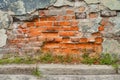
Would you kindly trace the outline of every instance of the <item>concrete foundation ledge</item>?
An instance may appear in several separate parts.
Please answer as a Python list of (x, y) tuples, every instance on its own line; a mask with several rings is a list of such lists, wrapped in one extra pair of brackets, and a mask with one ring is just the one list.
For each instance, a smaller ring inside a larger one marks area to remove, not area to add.
[(54, 75), (50, 75), (48, 76), (44, 79), (42, 80), (120, 80), (120, 75), (60, 75), (58, 76)]
[(0, 80), (120, 80), (120, 75), (49, 75), (42, 77), (38, 77), (40, 78), (30, 75), (0, 75)]
[(45, 75), (108, 75), (119, 74), (116, 72), (120, 72), (120, 68), (119, 70), (118, 68), (119, 71), (118, 71), (114, 68), (112, 66), (102, 65), (70, 65), (54, 64), (39, 64), (35, 65), (37, 64), (27, 65), (22, 65), (24, 64), (19, 65), (13, 64), (15, 65), (0, 65), (0, 74), (29, 74), (27, 75), (32, 74), (32, 71), (37, 67), (42, 74)]

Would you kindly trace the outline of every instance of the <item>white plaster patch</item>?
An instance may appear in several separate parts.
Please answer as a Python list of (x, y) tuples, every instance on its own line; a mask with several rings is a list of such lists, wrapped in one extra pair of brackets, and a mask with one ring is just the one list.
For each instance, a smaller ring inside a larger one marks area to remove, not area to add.
[(6, 45), (7, 36), (6, 33), (5, 35), (6, 31), (5, 29), (0, 29), (0, 47), (2, 47)]
[(74, 6), (74, 3), (67, 0), (57, 0), (55, 4), (53, 5), (58, 7), (66, 5), (73, 6)]
[[(101, 1), (99, 0), (85, 0), (87, 4), (95, 3), (99, 3)], [(105, 1), (106, 0), (104, 0), (104, 1)]]

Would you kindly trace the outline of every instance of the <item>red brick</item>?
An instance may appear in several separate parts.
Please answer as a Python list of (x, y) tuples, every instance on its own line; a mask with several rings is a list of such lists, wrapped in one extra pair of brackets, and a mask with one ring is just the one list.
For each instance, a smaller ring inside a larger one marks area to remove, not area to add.
[(57, 32), (61, 29), (61, 27), (57, 27), (53, 26), (55, 27), (51, 26), (49, 27), (48, 28), (47, 26), (46, 31)]
[(49, 42), (53, 42), (54, 41), (54, 37), (46, 37), (46, 41)]
[(96, 33), (92, 33), (92, 36), (97, 37), (101, 36), (103, 35), (99, 32), (94, 32)]
[(85, 49), (83, 50), (88, 49), (94, 49), (94, 44), (87, 43), (83, 43), (81, 44), (77, 44), (75, 45), (75, 49)]
[(31, 37), (40, 36), (41, 34), (41, 32), (36, 30), (37, 31), (31, 32), (28, 34), (30, 38)]
[(29, 33), (37, 31), (39, 31), (40, 33), (41, 29), (42, 28), (38, 28), (32, 27), (30, 28), (29, 29)]
[(54, 37), (54, 42), (62, 42), (62, 38), (58, 37), (56, 37), (55, 39)]
[(63, 38), (62, 41), (62, 43), (70, 43), (71, 42), (70, 38)]
[(79, 42), (80, 40), (80, 38), (71, 38), (71, 41), (74, 42)]
[(54, 24), (54, 26), (59, 26), (59, 22), (55, 21)]
[(100, 31), (104, 31), (104, 26), (99, 26), (98, 29)]
[(23, 34), (24, 32), (24, 34), (28, 33), (28, 29), (18, 29), (17, 31), (21, 34)]
[(57, 33), (49, 32), (44, 32), (40, 35), (42, 36), (49, 37), (58, 37), (58, 33), (56, 32)]
[(74, 11), (72, 10), (67, 10), (66, 13), (69, 14), (74, 14)]
[(9, 43), (14, 44), (22, 42), (21, 41), (21, 39), (14, 39), (12, 40), (8, 40)]
[(44, 48), (51, 48), (49, 49), (54, 48), (59, 48), (59, 45), (61, 44), (57, 43), (45, 43), (43, 47)]
[(49, 19), (46, 17), (40, 17), (40, 21), (47, 21)]
[(56, 55), (62, 54), (61, 53), (61, 49), (59, 48), (54, 48), (53, 50), (53, 54)]
[(44, 47), (41, 49), (43, 53), (47, 53), (50, 52), (50, 48), (44, 48)]
[(72, 52), (71, 56), (72, 54), (75, 55), (80, 54), (80, 52), (81, 54), (80, 49), (72, 49), (71, 52)]
[(76, 26), (64, 26), (63, 29), (65, 31), (78, 31), (80, 29)]
[(64, 18), (64, 20), (70, 20), (74, 17), (72, 16), (63, 16)]
[(36, 36), (32, 36), (34, 37), (31, 37), (30, 36), (29, 41), (33, 41), (31, 42), (35, 41), (33, 42), (38, 41), (37, 37)]
[(75, 44), (69, 43), (61, 43), (60, 46), (62, 48), (69, 48), (74, 49), (75, 48)]
[(89, 39), (88, 37), (88, 42), (95, 42), (95, 37), (90, 37)]
[(35, 25), (34, 24), (36, 23), (32, 22), (27, 22), (27, 27), (34, 27)]
[(87, 43), (88, 41), (88, 39), (86, 38), (80, 38), (80, 43)]
[(89, 18), (97, 18), (98, 17), (98, 13), (94, 12), (92, 12), (89, 14)]
[(39, 22), (39, 18), (34, 18), (36, 19), (32, 20), (34, 22)]
[(36, 36), (40, 36), (41, 34), (41, 27), (40, 29), (38, 28), (29, 28), (29, 33), (27, 34), (31, 37)]
[(52, 16), (50, 18), (49, 16), (47, 20), (50, 21), (56, 21), (57, 20), (56, 17)]
[(102, 37), (98, 37), (96, 38), (95, 39), (95, 43), (100, 44), (103, 42), (103, 38)]
[(75, 36), (76, 33), (72, 31), (62, 31), (58, 33), (60, 34), (58, 35), (63, 36)]
[(61, 50), (62, 54), (68, 55), (66, 54), (72, 54), (72, 50), (69, 48), (64, 48), (62, 49)]
[(57, 23), (61, 26), (70, 26), (72, 24), (68, 21), (64, 21)]
[(41, 22), (36, 22), (36, 26), (40, 27), (41, 26), (53, 26), (53, 22), (51, 21), (39, 21)]

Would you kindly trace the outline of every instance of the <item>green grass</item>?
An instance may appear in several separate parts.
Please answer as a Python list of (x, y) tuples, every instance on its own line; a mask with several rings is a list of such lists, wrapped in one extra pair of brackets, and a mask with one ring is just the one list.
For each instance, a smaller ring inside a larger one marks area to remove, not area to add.
[(21, 63), (28, 64), (33, 64), (34, 62), (34, 60), (30, 58), (25, 58), (19, 57), (16, 57), (12, 58), (0, 59), (0, 64), (23, 64)]
[[(2, 59), (0, 59), (0, 64), (29, 64), (44, 63), (60, 63), (65, 64), (63, 63), (72, 64), (76, 63), (79, 64), (81, 63), (86, 64), (91, 64), (89, 65), (93, 64), (97, 64), (95, 63), (102, 65), (113, 65), (114, 67), (118, 67), (118, 64), (119, 60), (117, 55), (115, 56), (114, 57), (107, 53), (101, 54), (101, 56), (96, 58), (97, 57), (89, 57), (89, 55), (90, 54), (86, 53), (81, 56), (69, 55), (63, 55), (65, 56), (61, 55), (54, 55), (51, 53), (45, 53), (43, 54), (36, 54), (33, 56), (29, 56), (27, 55), (23, 56), (19, 56), (15, 55), (15, 56), (8, 54), (8, 57), (7, 55)], [(81, 59), (82, 56), (82, 61)]]
[(82, 57), (83, 58), (82, 63), (85, 64), (91, 64), (89, 65), (94, 64), (98, 61), (99, 58), (94, 58), (96, 57), (92, 58), (88, 56), (90, 55), (86, 54), (83, 54)]
[(120, 60), (116, 57), (118, 56), (115, 57), (112, 57), (109, 53), (105, 53), (101, 55), (100, 60), (100, 64), (105, 65), (111, 65), (115, 64)]

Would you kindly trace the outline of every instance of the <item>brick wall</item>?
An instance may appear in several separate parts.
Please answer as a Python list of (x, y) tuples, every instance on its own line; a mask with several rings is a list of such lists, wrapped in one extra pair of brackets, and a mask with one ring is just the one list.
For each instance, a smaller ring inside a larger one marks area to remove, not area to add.
[[(22, 50), (24, 51), (32, 49), (33, 50), (37, 50), (41, 49), (43, 51), (51, 51), (52, 53), (63, 54), (61, 53), (68, 54), (80, 54), (84, 51), (82, 50), (89, 50), (91, 54), (92, 53), (100, 53), (102, 50), (102, 46), (103, 38), (101, 37), (102, 33), (100, 32), (104, 30), (104, 22), (102, 23), (103, 25), (99, 26), (98, 28), (98, 32), (92, 33), (92, 36), (87, 38), (84, 35), (80, 30), (79, 32), (79, 22), (76, 15), (75, 15), (76, 13), (74, 9), (75, 8), (65, 7), (57, 8), (51, 7), (49, 9), (45, 10), (40, 10), (36, 12), (39, 14), (39, 17), (32, 20), (33, 21), (27, 22), (22, 22), (15, 30), (16, 33), (14, 34), (16, 35), (13, 39), (9, 40), (8, 41), (9, 44), (14, 46), (14, 48), (18, 48), (18, 51)], [(82, 14), (80, 18), (85, 16), (89, 16), (91, 18), (96, 18), (98, 14), (94, 13), (90, 13), (90, 14), (83, 15)], [(83, 11), (84, 11), (85, 6), (84, 8), (79, 8), (80, 12)], [(78, 18), (80, 16), (79, 14)]]

